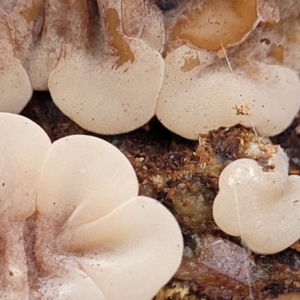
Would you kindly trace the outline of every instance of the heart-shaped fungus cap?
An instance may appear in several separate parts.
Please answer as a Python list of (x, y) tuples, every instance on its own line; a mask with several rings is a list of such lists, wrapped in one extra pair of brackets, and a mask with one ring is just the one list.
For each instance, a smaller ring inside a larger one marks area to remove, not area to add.
[(300, 236), (300, 177), (295, 175), (288, 176), (288, 160), (286, 155), (279, 146), (276, 151), (269, 160), (267, 170), (264, 170), (255, 160), (249, 159), (239, 159), (229, 164), (222, 172), (219, 179), (219, 185), (220, 191), (215, 200), (213, 206), (213, 217), (218, 226), (225, 232), (234, 236), (240, 236), (249, 248), (256, 252), (264, 254), (270, 254), (280, 252), (295, 242)]
[[(74, 260), (79, 263), (81, 268), (94, 282), (103, 293), (106, 299), (149, 299), (154, 296), (160, 287), (167, 282), (178, 267), (181, 260), (182, 248), (182, 239), (179, 227), (171, 213), (155, 200), (147, 197), (137, 196), (138, 190), (138, 183), (132, 167), (129, 162), (120, 151), (105, 141), (87, 136), (71, 136), (55, 141), (48, 154), (40, 181), (37, 199), (37, 208), (41, 218), (52, 222), (55, 228), (60, 228), (56, 241), (60, 244), (56, 247), (66, 254), (76, 253), (81, 254)], [(42, 232), (38, 235), (40, 243), (47, 243), (46, 236)]]
[(72, 299), (104, 299), (118, 300), (123, 298), (133, 300), (152, 299), (159, 289), (168, 282), (179, 266), (182, 257), (183, 243), (181, 231), (173, 215), (157, 201), (151, 198), (138, 196), (138, 182), (134, 171), (129, 161), (117, 148), (105, 141), (95, 137), (75, 135), (60, 139), (52, 144), (44, 131), (34, 123), (25, 117), (8, 113), (0, 113), (0, 170), (0, 239), (2, 250), (0, 265), (2, 271), (0, 283), (1, 297), (5, 299)]

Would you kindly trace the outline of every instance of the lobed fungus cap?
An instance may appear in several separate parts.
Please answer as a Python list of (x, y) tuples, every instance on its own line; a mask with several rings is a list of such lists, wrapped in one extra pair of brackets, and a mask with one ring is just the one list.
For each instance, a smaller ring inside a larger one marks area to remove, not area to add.
[(219, 185), (220, 191), (215, 200), (213, 206), (213, 217), (218, 226), (225, 232), (234, 236), (240, 236), (247, 246), (254, 251), (263, 254), (273, 254), (281, 251), (293, 244), (300, 236), (300, 177), (295, 175), (288, 176), (288, 160), (286, 155), (281, 148), (277, 147), (276, 151), (269, 160), (265, 170), (255, 161), (251, 159), (239, 159), (229, 164), (222, 172), (219, 179)]
[(0, 262), (2, 273), (0, 288), (3, 296), (9, 299), (27, 299), (34, 295), (39, 298), (56, 299), (107, 299), (118, 300), (122, 298), (136, 300), (152, 298), (156, 293), (173, 275), (180, 264), (183, 246), (180, 228), (170, 212), (154, 199), (138, 195), (138, 182), (132, 166), (122, 153), (109, 143), (95, 137), (75, 135), (60, 139), (52, 144), (41, 128), (31, 121), (21, 116), (0, 112), (0, 134), (2, 138), (0, 142), (1, 157), (0, 161), (1, 173), (0, 177), (1, 221), (0, 236), (6, 253)]

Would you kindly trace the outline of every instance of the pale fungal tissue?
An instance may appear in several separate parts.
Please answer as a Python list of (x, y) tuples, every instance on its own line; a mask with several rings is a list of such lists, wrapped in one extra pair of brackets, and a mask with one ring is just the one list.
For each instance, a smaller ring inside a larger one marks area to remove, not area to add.
[(32, 90), (49, 90), (56, 105), (69, 117), (87, 130), (107, 134), (113, 134), (127, 132), (142, 126), (154, 116), (156, 103), (162, 83), (164, 68), (164, 62), (160, 53), (164, 42), (164, 28), (160, 11), (153, 3), (136, 0), (100, 0), (96, 1), (76, 0), (32, 0), (2, 1), (0, 3), (1, 35), (0, 48), (6, 59), (0, 61), (0, 71), (1, 111), (19, 113), (29, 100)]
[(77, 135), (65, 137), (52, 144), (44, 131), (36, 124), (24, 117), (8, 113), (0, 113), (0, 169), (0, 220), (1, 270), (0, 281), (1, 299), (11, 300), (18, 299), (26, 300), (41, 299), (89, 299), (132, 300), (151, 299), (176, 271), (181, 261), (183, 243), (180, 228), (171, 213), (156, 200), (138, 195), (138, 182), (134, 171), (128, 160), (117, 148), (102, 140), (94, 137)]
[(29, 100), (33, 90), (49, 90), (54, 101), (61, 111), (85, 129), (102, 134), (118, 134), (133, 130), (145, 124), (156, 114), (159, 120), (170, 130), (188, 139), (197, 139), (199, 134), (224, 126), (239, 124), (254, 128), (262, 136), (273, 136), (283, 131), (291, 122), (300, 106), (300, 86), (297, 74), (300, 70), (300, 2), (296, 0), (249, 0), (245, 1), (229, 0), (192, 0), (182, 1), (172, 10), (162, 13), (153, 1), (135, 0), (99, 0), (95, 1), (77, 0), (19, 0), (13, 1), (1, 0), (0, 5), (0, 48), (2, 55), (0, 62), (0, 111), (19, 113)]
[(213, 0), (209, 1), (188, 1), (189, 6), (183, 4), (166, 16), (166, 49), (164, 82), (157, 103), (156, 114), (159, 120), (169, 129), (184, 137), (197, 140), (199, 133), (204, 134), (211, 130), (240, 124), (247, 127), (254, 127), (259, 134), (265, 136), (273, 136), (283, 131), (292, 121), (300, 106), (300, 86), (297, 74), (300, 70), (299, 48), (300, 44), (300, 2), (273, 0), (266, 1), (258, 0), (240, 1)]
[(262, 166), (255, 160), (246, 158), (237, 160), (229, 164), (222, 172), (219, 179), (219, 185), (220, 191), (214, 201), (213, 208), (213, 217), (218, 226), (226, 233), (233, 236), (240, 236), (243, 242), (252, 250), (258, 253), (265, 254), (271, 254), (279, 252), (289, 247), (300, 238), (300, 176), (294, 175), (288, 175), (288, 160), (286, 155), (282, 149), (278, 146), (273, 146), (273, 150), (267, 164)]

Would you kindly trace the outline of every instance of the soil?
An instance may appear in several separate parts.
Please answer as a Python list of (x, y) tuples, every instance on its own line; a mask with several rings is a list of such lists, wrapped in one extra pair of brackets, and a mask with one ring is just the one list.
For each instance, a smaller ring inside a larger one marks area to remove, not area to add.
[[(81, 128), (60, 112), (53, 103), (48, 92), (35, 92), (31, 101), (23, 111), (22, 114), (39, 124), (47, 133), (53, 141), (65, 136), (75, 134), (86, 134), (100, 137), (108, 141), (120, 149), (132, 163), (139, 180), (140, 194), (155, 198), (168, 208), (174, 215), (181, 226), (185, 244), (184, 254), (182, 264), (173, 278), (156, 296), (154, 300), (239, 299), (276, 299), (278, 295), (294, 292), (300, 292), (300, 243), (296, 243), (288, 249), (278, 254), (265, 256), (253, 253), (244, 247), (239, 239), (228, 236), (219, 230), (212, 218), (212, 205), (214, 198), (218, 192), (218, 178), (222, 170), (227, 164), (236, 159), (250, 156), (246, 154), (247, 144), (257, 142), (257, 137), (253, 131), (239, 126), (231, 128), (223, 128), (209, 133), (200, 137), (200, 142), (187, 140), (172, 133), (163, 127), (155, 118), (138, 130), (123, 135), (107, 136), (96, 135)], [(290, 159), (290, 174), (300, 174), (300, 144), (299, 115), (290, 127), (282, 134), (272, 138), (272, 142), (280, 145), (284, 148)], [(266, 157), (262, 156), (254, 158), (263, 166)]]

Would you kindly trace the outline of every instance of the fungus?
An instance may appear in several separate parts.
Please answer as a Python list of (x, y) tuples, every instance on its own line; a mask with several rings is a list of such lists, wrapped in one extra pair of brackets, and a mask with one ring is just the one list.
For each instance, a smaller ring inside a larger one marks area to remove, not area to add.
[(219, 179), (219, 185), (220, 191), (215, 200), (213, 206), (213, 217), (218, 226), (226, 233), (235, 236), (240, 236), (243, 241), (249, 248), (256, 252), (264, 254), (273, 254), (281, 251), (293, 244), (300, 236), (300, 177), (295, 175), (288, 176), (288, 160), (286, 155), (280, 147), (274, 147), (274, 153), (270, 157), (267, 165), (262, 168), (255, 160), (249, 159), (239, 159), (229, 164), (222, 172)]
[(0, 241), (3, 252), (0, 261), (2, 271), (1, 280), (1, 296), (7, 299), (121, 299), (150, 299), (173, 275), (180, 263), (183, 245), (181, 233), (178, 225), (171, 213), (154, 199), (138, 196), (138, 182), (132, 166), (122, 153), (109, 143), (95, 137), (75, 135), (60, 139), (52, 144), (43, 130), (33, 122), (23, 117), (7, 113), (0, 113), (0, 127), (1, 171), (0, 178), (1, 220)]
[[(228, 35), (235, 32), (226, 27), (231, 25), (227, 21), (227, 11), (221, 14), (221, 20), (209, 23), (209, 17), (202, 22), (211, 24), (207, 27), (198, 25), (196, 21), (184, 18), (178, 23), (171, 22), (173, 28), (181, 27), (176, 31), (176, 35), (185, 39), (167, 45), (165, 61), (165, 73), (164, 80), (157, 104), (156, 113), (159, 120), (170, 130), (186, 138), (194, 139), (210, 130), (240, 124), (247, 127), (253, 127), (260, 135), (271, 136), (281, 133), (292, 121), (300, 106), (300, 87), (297, 72), (299, 72), (299, 38), (300, 18), (293, 15), (300, 15), (298, 5), (297, 12), (287, 11), (286, 6), (283, 2), (240, 1), (238, 5), (245, 6), (249, 5), (254, 9), (252, 21), (246, 24), (252, 31), (249, 36), (245, 35), (240, 43), (238, 39), (227, 40)], [(210, 8), (205, 9), (206, 6), (215, 5), (215, 1), (203, 1), (198, 5), (191, 0), (192, 6), (203, 5), (204, 12), (190, 9), (188, 14), (201, 14), (199, 20), (209, 14), (217, 18), (215, 11)], [(228, 8), (238, 8), (235, 1), (220, 2)], [(198, 35), (198, 29), (204, 27), (210, 29), (202, 32), (206, 36)], [(209, 27), (219, 27), (216, 38)], [(201, 41), (194, 42), (194, 33)], [(251, 7), (243, 7), (242, 12), (248, 11)], [(256, 27), (257, 21), (261, 22), (261, 26)]]
[[(33, 90), (47, 90), (48, 86), (47, 82), (50, 73), (56, 66), (61, 55), (63, 43), (68, 43), (67, 37), (63, 39), (66, 23), (65, 15), (57, 12), (64, 12), (67, 8), (67, 1), (59, 1), (51, 0), (46, 2), (42, 0), (34, 0), (30, 1), (24, 0), (12, 1), (10, 8), (6, 8), (10, 22), (12, 25), (12, 30), (15, 37), (15, 50), (19, 58), (29, 77)], [(80, 29), (73, 24), (78, 30)]]
[[(164, 68), (164, 63), (160, 53), (163, 47), (165, 35), (162, 14), (154, 3), (139, 0), (131, 1), (114, 1), (102, 0), (97, 1), (69, 0), (65, 1), (51, 0), (47, 2), (39, 0), (28, 1), (22, 0), (9, 3), (5, 2), (0, 4), (0, 8), (5, 10), (11, 27), (8, 33), (14, 36), (13, 50), (27, 72), (33, 90), (45, 90), (49, 89), (56, 105), (68, 116), (87, 130), (105, 134), (116, 134), (130, 131), (144, 125), (154, 116), (156, 103), (162, 83)], [(14, 112), (20, 112), (29, 99), (23, 96), (22, 103)], [(12, 49), (6, 50), (7, 55), (11, 55)], [(14, 79), (16, 74), (10, 74)]]
[(177, 48), (182, 45), (186, 44), (195, 49), (214, 50), (218, 50), (222, 48), (221, 43), (226, 48), (240, 44), (250, 34), (257, 25), (259, 21), (256, 2), (261, 2), (254, 0), (239, 1), (233, 0), (211, 0), (209, 1), (205, 0), (203, 1), (189, 1), (166, 15), (166, 21), (165, 19), (166, 28), (167, 42), (166, 47), (168, 50)]
[[(196, 139), (198, 135), (211, 129), (238, 124), (254, 128), (262, 135), (271, 136), (282, 132), (290, 123), (299, 107), (299, 82), (296, 74), (291, 71), (300, 72), (299, 59), (300, 5), (294, 1), (265, 1), (261, 0), (237, 1), (213, 0), (161, 3), (164, 9), (174, 8), (162, 14), (153, 1), (131, 0), (116, 1), (102, 0), (93, 1), (75, 0), (60, 1), (50, 0), (46, 3), (42, 0), (2, 1), (0, 5), (6, 30), (3, 34), (2, 45), (10, 41), (3, 51), (17, 64), (14, 74), (5, 72), (18, 84), (25, 96), (12, 95), (14, 83), (6, 86), (7, 79), (0, 81), (4, 95), (2, 102), (18, 103), (13, 111), (19, 113), (28, 100), (31, 90), (23, 66), (27, 73), (33, 89), (38, 90), (49, 89), (55, 103), (66, 115), (87, 130), (104, 134), (118, 134), (133, 130), (145, 124), (156, 113), (161, 122), (171, 130), (187, 138)], [(165, 62), (160, 54), (164, 48)], [(283, 99), (288, 99), (290, 103), (285, 104)]]
[[(281, 66), (258, 63), (251, 66), (255, 70), (250, 70), (247, 66), (236, 68), (233, 75), (227, 65), (226, 60), (222, 60), (206, 67), (191, 64), (197, 60), (202, 61), (195, 51), (190, 50), (186, 46), (182, 46), (166, 57), (166, 65), (165, 80), (157, 104), (156, 113), (160, 121), (173, 132), (190, 139), (196, 139), (198, 135), (223, 126), (228, 127), (239, 124), (249, 127), (254, 127), (261, 136), (272, 136), (278, 134), (288, 127), (300, 107), (300, 84), (296, 73)], [(187, 59), (190, 63), (190, 68), (185, 69)]]
[(2, 10), (0, 5), (0, 50), (1, 54), (0, 63), (0, 93), (1, 97), (0, 106), (0, 111), (19, 113), (25, 106), (31, 97), (32, 93), (32, 89), (26, 72), (17, 56), (14, 46), (14, 38), (11, 31), (11, 25), (6, 13)]
[[(148, 44), (152, 44), (157, 48), (161, 48), (158, 41), (152, 38), (151, 30), (143, 30), (151, 23), (159, 23), (156, 27), (160, 28), (159, 16), (150, 20), (144, 17), (143, 22), (138, 29), (130, 27), (134, 22), (124, 23), (123, 17), (125, 9), (120, 1), (99, 0), (98, 5), (101, 17), (101, 22), (92, 25), (97, 27), (98, 40), (94, 41), (94, 46), (88, 39), (88, 33), (85, 29), (90, 26), (84, 26), (88, 21), (83, 11), (87, 11), (86, 1), (75, 1), (77, 6), (70, 0), (70, 7), (68, 12), (72, 17), (72, 25), (74, 21), (81, 29), (80, 34), (70, 25), (70, 42), (65, 48), (59, 63), (50, 75), (48, 84), (53, 100), (61, 111), (85, 129), (104, 134), (117, 134), (130, 131), (143, 125), (154, 116), (156, 102), (163, 78), (164, 63), (160, 53)], [(145, 41), (136, 34), (137, 29), (146, 36)], [(133, 37), (125, 35), (124, 31), (134, 35)], [(148, 28), (157, 28), (152, 25)], [(76, 7), (81, 3), (80, 9)], [(163, 36), (161, 32), (157, 35)]]
[(293, 70), (299, 74), (300, 70), (300, 58), (299, 54), (300, 38), (300, 2), (292, 0), (288, 1), (272, 1), (274, 5), (273, 12), (274, 16), (272, 21), (263, 20), (262, 25), (255, 29), (255, 30), (247, 40), (238, 48), (238, 55), (242, 58), (241, 62), (247, 58), (263, 61), (269, 64), (277, 64), (285, 66)]

